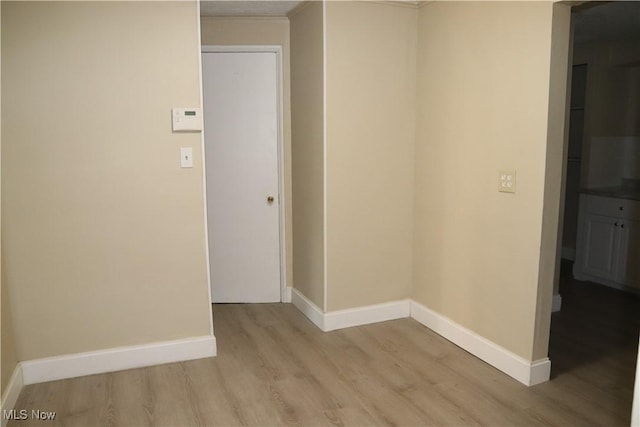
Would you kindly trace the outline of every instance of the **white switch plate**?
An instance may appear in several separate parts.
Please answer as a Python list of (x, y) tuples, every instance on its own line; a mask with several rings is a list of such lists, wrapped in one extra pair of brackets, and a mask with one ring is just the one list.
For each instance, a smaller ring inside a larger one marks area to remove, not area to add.
[(191, 147), (181, 147), (180, 149), (181, 163), (181, 168), (189, 168), (193, 167), (193, 151)]
[(515, 193), (516, 189), (516, 170), (499, 170), (499, 192)]

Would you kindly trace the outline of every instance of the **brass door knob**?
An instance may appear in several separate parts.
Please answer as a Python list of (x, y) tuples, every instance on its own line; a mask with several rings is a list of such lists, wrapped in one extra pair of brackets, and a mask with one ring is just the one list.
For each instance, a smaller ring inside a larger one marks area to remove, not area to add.
[(274, 197), (272, 196), (268, 196), (267, 198), (267, 202), (271, 204), (272, 203), (274, 202)]

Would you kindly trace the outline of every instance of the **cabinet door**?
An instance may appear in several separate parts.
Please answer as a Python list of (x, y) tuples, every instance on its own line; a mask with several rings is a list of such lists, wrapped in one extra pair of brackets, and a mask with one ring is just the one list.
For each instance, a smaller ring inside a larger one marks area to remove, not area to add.
[(619, 248), (619, 258), (617, 274), (619, 281), (628, 286), (640, 288), (640, 221), (622, 220), (618, 228), (620, 237)]
[(619, 228), (616, 224), (621, 221), (613, 218), (596, 215), (587, 214), (585, 217), (585, 231), (583, 264), (582, 268), (585, 273), (598, 277), (615, 280), (616, 276), (615, 274), (618, 260), (617, 254), (619, 245), (619, 233), (617, 232)]

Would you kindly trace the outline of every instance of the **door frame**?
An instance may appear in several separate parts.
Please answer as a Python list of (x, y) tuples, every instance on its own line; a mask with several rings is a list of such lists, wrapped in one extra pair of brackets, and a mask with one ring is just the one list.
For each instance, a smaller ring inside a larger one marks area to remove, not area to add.
[[(285, 206), (284, 152), (283, 131), (284, 127), (283, 88), (283, 72), (282, 45), (201, 45), (201, 56), (206, 53), (276, 53), (276, 76), (277, 128), (277, 164), (278, 184), (279, 252), (280, 282), (280, 302), (290, 302), (290, 294), (287, 284), (286, 247)], [(203, 168), (203, 179), (205, 187), (205, 221), (208, 225), (208, 214), (206, 210), (207, 203), (206, 180), (205, 135), (206, 130), (203, 126), (202, 138)], [(207, 225), (205, 239), (208, 249), (209, 245), (208, 226)], [(204, 84), (204, 72), (201, 65), (202, 84)], [(211, 291), (209, 291), (210, 303), (213, 303), (211, 296)], [(207, 259), (207, 264), (210, 271), (209, 259)], [(212, 287), (209, 279), (209, 289)], [(201, 102), (204, 104), (204, 97)]]

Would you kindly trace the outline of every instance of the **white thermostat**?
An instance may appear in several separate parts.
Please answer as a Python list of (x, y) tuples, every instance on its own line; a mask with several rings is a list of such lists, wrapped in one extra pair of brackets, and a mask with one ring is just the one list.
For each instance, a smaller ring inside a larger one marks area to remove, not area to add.
[(195, 132), (202, 131), (202, 112), (201, 108), (172, 108), (172, 128), (173, 132)]

